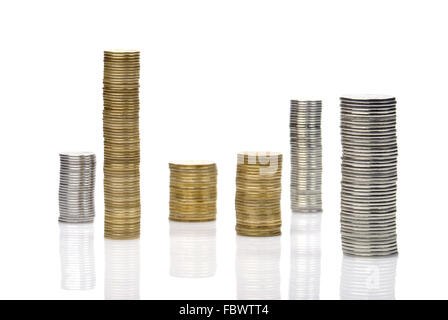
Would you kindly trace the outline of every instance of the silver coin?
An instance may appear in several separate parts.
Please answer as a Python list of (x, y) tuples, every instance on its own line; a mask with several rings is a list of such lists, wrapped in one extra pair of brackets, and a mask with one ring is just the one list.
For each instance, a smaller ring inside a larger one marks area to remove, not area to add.
[(94, 197), (95, 181), (96, 159), (95, 154), (88, 152), (80, 152), (76, 153), (60, 153), (60, 182), (58, 195), (59, 207), (59, 221), (73, 223), (92, 222), (95, 214)]
[(341, 170), (342, 174), (341, 187), (341, 231), (342, 245), (344, 253), (361, 256), (380, 256), (393, 254), (397, 253), (396, 236), (396, 218), (397, 164), (398, 149), (396, 138), (396, 101), (394, 97), (378, 95), (350, 95), (341, 97), (341, 111), (342, 159)]
[(322, 154), (321, 131), (321, 120), (322, 102), (319, 100), (291, 100), (290, 123), (291, 167), (291, 183), (290, 187), (291, 197), (291, 208), (293, 212), (318, 212), (322, 211), (321, 189), (322, 179)]

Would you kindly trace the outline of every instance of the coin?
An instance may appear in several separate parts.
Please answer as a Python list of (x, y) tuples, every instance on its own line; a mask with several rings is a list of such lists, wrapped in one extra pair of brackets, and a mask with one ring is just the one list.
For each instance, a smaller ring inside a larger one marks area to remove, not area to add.
[(104, 101), (103, 118), (104, 158), (104, 190), (105, 212), (105, 237), (111, 239), (131, 239), (138, 238), (140, 234), (140, 176), (139, 172), (140, 162), (139, 113), (140, 108), (139, 99), (140, 51), (132, 50), (109, 50), (104, 53), (103, 103)]
[(217, 168), (215, 163), (210, 161), (194, 161), (188, 160), (186, 161), (173, 161), (169, 163), (170, 175), (170, 203), (169, 201), (170, 212), (169, 219), (173, 221), (186, 222), (202, 222), (215, 220), (217, 211), (216, 207), (217, 193)]
[(281, 234), (281, 211), (280, 207), (281, 187), (282, 156), (280, 153), (268, 152), (242, 152), (237, 155), (238, 162), (237, 168), (235, 204), (236, 214), (236, 231), (238, 235), (263, 237), (264, 236), (275, 236)]
[(322, 100), (291, 100), (290, 113), (290, 134), (291, 156), (291, 183), (290, 187), (291, 199), (291, 208), (293, 212), (309, 213), (322, 211), (321, 187), (322, 179), (322, 155), (321, 132), (321, 120)]
[(95, 173), (96, 159), (95, 154), (88, 152), (65, 152), (60, 154), (60, 180), (58, 196), (59, 196), (59, 222), (82, 223), (93, 222), (95, 214), (94, 198), (95, 180)]
[(397, 253), (396, 230), (396, 202), (397, 160), (398, 152), (396, 136), (396, 102), (394, 97), (379, 95), (349, 95), (341, 98), (341, 129), (343, 154), (342, 159), (341, 204), (341, 232), (343, 252), (347, 254), (362, 256), (378, 256), (391, 255)]

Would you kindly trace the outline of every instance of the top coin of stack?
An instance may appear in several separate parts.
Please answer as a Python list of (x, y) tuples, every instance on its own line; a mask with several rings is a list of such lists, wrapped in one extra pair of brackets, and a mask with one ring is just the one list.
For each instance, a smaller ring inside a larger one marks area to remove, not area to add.
[(138, 51), (111, 50), (104, 52), (104, 75), (103, 86), (104, 109), (103, 113), (104, 147), (104, 185), (105, 207), (105, 237), (112, 239), (129, 239), (138, 238), (140, 234), (140, 179), (139, 175), (140, 155), (139, 116), (139, 89), (140, 55)]
[(244, 152), (238, 154), (238, 158), (236, 184), (236, 198), (235, 202), (236, 210), (236, 230), (238, 235), (249, 236), (275, 236), (281, 234), (281, 211), (280, 207), (281, 189), (282, 154), (270, 152)]
[(198, 222), (211, 221), (216, 219), (217, 180), (217, 171), (216, 164), (212, 162), (200, 161), (181, 161), (169, 163), (170, 173), (170, 220), (186, 222)]
[(343, 155), (342, 160), (341, 221), (342, 244), (344, 253), (360, 256), (383, 256), (397, 253), (396, 229), (397, 152), (396, 129), (396, 99), (390, 96), (362, 95), (364, 96), (346, 96), (341, 98), (341, 126)]
[(291, 100), (290, 125), (291, 161), (291, 208), (293, 212), (322, 212), (321, 188), (322, 172), (322, 155), (321, 132), (321, 118), (322, 102), (319, 100)]

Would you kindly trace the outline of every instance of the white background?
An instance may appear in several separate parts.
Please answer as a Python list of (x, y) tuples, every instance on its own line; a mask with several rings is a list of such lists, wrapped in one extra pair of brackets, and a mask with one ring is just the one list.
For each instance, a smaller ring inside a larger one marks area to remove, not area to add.
[[(103, 49), (141, 49), (141, 155), (142, 236), (140, 242), (140, 297), (144, 299), (237, 299), (236, 246), (234, 201), (236, 162), (236, 152), (246, 150), (269, 150), (282, 152), (285, 156), (283, 177), (281, 257), (279, 262), (281, 299), (288, 299), (290, 287), (289, 133), (289, 99), (312, 96), (323, 100), (323, 190), (324, 212), (322, 217), (320, 299), (339, 299), (342, 261), (339, 228), (340, 172), (339, 97), (346, 93), (383, 93), (397, 96), (398, 106), (399, 180), (397, 216), (399, 253), (395, 283), (395, 298), (447, 298), (448, 270), (447, 160), (446, 156), (448, 53), (446, 37), (448, 26), (446, 1), (316, 1), (194, 1), (1, 1), (0, 8), (1, 171), (0, 298), (101, 299), (105, 297), (105, 261), (103, 233), (102, 156), (102, 89)], [(170, 276), (170, 243), (168, 213), (169, 181), (168, 161), (179, 159), (209, 159), (217, 162), (219, 173), (218, 214), (216, 244), (217, 269), (214, 277), (202, 279), (183, 279)], [(98, 157), (94, 246), (96, 288), (88, 291), (62, 291), (57, 198), (60, 151), (94, 151)]]

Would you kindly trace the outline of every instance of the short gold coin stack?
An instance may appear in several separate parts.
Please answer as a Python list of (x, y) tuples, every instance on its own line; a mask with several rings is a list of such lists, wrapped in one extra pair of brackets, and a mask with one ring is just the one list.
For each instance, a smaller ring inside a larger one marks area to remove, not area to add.
[(170, 173), (170, 214), (169, 219), (173, 221), (190, 222), (201, 222), (216, 220), (217, 178), (217, 168), (215, 163), (202, 161), (179, 161), (169, 163)]
[(281, 210), (280, 206), (281, 192), (282, 154), (270, 152), (244, 152), (238, 154), (238, 158), (236, 182), (236, 198), (235, 202), (236, 210), (236, 231), (238, 235), (247, 236), (276, 236), (281, 234)]
[(139, 51), (118, 50), (104, 51), (104, 64), (103, 97), (104, 101), (103, 120), (104, 146), (104, 188), (105, 210), (105, 237), (111, 239), (134, 239), (140, 237), (140, 177), (139, 173), (140, 159), (139, 114), (139, 89), (140, 55)]

